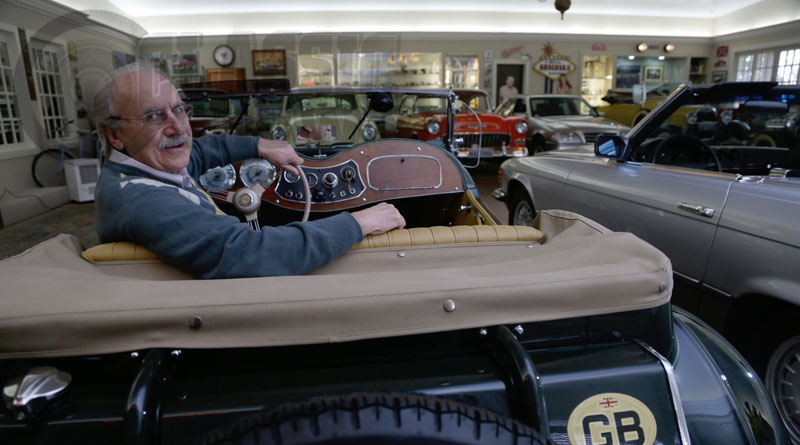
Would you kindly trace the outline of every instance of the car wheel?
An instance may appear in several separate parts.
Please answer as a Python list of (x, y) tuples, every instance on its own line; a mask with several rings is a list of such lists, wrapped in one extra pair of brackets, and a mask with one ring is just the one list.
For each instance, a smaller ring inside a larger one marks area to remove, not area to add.
[(221, 428), (204, 437), (202, 444), (367, 444), (381, 443), (402, 444), (434, 443), (442, 445), (487, 444), (544, 444), (548, 442), (537, 431), (515, 420), (505, 417), (486, 409), (467, 405), (445, 398), (409, 393), (373, 393), (366, 392), (335, 396), (325, 396), (304, 401), (284, 404)]
[(768, 363), (765, 378), (765, 382), (768, 390), (776, 404), (779, 412), (791, 436), (793, 443), (800, 443), (800, 424), (796, 415), (800, 408), (800, 336), (794, 336), (784, 341), (771, 356)]
[(532, 226), (536, 213), (533, 203), (525, 190), (517, 190), (512, 197), (509, 203), (509, 225), (515, 225)]

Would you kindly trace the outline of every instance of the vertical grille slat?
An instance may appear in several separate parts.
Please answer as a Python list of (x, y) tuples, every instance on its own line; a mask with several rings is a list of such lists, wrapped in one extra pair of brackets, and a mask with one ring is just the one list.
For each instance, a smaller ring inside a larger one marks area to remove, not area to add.
[[(504, 143), (506, 147), (510, 145), (510, 135), (507, 133), (483, 133), (481, 137), (481, 148), (500, 148)], [(464, 143), (460, 146), (467, 147), (471, 147), (478, 144), (479, 140), (479, 133), (456, 133), (455, 138), (463, 138)]]

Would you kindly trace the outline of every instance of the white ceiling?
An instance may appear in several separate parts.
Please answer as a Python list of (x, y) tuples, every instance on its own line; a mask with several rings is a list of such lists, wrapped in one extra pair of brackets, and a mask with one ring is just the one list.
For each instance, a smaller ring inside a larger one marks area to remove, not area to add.
[(59, 3), (89, 14), (94, 19), (124, 30), (139, 29), (140, 36), (179, 35), (188, 33), (209, 35), (226, 34), (332, 32), (467, 32), (490, 33), (538, 33), (712, 37), (796, 20), (800, 20), (800, 0), (572, 0), (572, 5), (562, 21), (551, 0), (280, 0), (55, 0)]

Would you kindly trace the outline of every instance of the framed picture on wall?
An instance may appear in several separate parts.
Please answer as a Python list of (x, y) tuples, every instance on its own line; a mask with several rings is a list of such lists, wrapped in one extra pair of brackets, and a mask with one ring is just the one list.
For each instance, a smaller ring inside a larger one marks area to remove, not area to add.
[(282, 75), (286, 74), (286, 67), (285, 50), (281, 49), (282, 50), (253, 50), (252, 53), (254, 75)]
[(173, 75), (194, 75), (198, 73), (197, 56), (194, 54), (186, 54), (176, 55), (178, 54), (172, 56), (172, 65)]
[(654, 66), (645, 66), (644, 73), (645, 82), (659, 82), (663, 81), (663, 73), (664, 67), (659, 65)]
[(617, 65), (616, 69), (615, 84), (615, 88), (630, 88), (637, 84), (640, 84), (641, 66), (639, 65)]

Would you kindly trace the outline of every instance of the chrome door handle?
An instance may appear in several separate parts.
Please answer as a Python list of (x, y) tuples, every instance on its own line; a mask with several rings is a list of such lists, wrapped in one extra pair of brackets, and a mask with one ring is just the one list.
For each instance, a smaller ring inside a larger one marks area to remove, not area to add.
[(678, 208), (706, 217), (713, 217), (714, 213), (715, 213), (715, 209), (693, 204), (683, 202), (679, 202)]

